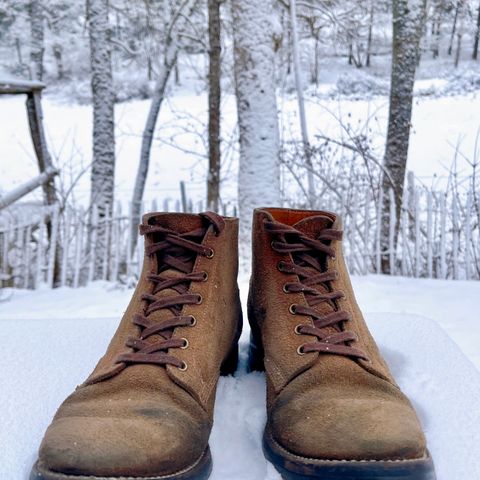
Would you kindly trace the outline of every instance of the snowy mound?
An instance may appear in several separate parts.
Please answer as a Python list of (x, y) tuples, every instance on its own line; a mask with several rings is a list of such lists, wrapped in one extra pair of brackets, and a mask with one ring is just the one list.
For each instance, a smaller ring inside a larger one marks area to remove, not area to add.
[[(0, 320), (1, 335), (4, 339), (0, 383), (0, 403), (2, 410), (0, 436), (0, 479), (25, 479), (35, 458), (40, 440), (58, 405), (89, 373), (104, 350), (119, 319), (89, 319), (84, 320), (75, 319), (21, 320)], [(473, 365), (435, 322), (416, 316), (377, 313), (368, 317), (370, 327), (400, 385), (413, 401), (427, 434), (430, 449), (435, 461), (439, 480), (471, 480), (480, 478), (480, 409), (477, 404), (480, 397), (480, 374)], [(218, 390), (214, 425), (211, 441), (214, 463), (213, 480), (271, 480), (280, 478), (271, 466), (266, 463), (261, 452), (261, 436), (265, 418), (265, 382), (262, 374), (245, 374), (244, 361), (236, 378), (221, 379)], [(244, 342), (242, 359), (245, 358), (246, 346)]]

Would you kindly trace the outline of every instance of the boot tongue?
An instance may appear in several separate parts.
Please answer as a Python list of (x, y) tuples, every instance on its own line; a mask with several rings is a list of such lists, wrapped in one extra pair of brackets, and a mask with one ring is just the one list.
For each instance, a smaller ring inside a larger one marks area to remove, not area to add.
[(333, 225), (333, 220), (329, 216), (320, 214), (319, 215), (311, 216), (304, 218), (292, 226), (309, 237), (316, 239), (319, 235), (324, 229), (329, 228)]
[(204, 223), (201, 216), (195, 214), (173, 213), (166, 214), (149, 214), (144, 216), (143, 222), (150, 225), (158, 225), (176, 232), (180, 234), (195, 230), (204, 226)]

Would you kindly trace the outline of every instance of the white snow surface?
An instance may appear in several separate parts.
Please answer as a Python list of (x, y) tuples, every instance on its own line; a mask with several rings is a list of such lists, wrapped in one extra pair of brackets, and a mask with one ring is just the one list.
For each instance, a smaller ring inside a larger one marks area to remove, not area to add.
[[(188, 197), (196, 202), (205, 198), (207, 168), (205, 144), (197, 134), (205, 130), (207, 95), (181, 91), (163, 105), (158, 123), (144, 199), (148, 206), (153, 200), (180, 199), (179, 180), (186, 181)], [(470, 174), (471, 170), (466, 159), (473, 160), (478, 150), (480, 96), (476, 93), (460, 96), (415, 98), (413, 113), (408, 166), (427, 185), (434, 182), (433, 175), (442, 177), (448, 174), (458, 145), (457, 166), (460, 178)], [(87, 168), (91, 161), (91, 106), (67, 105), (46, 97), (44, 101), (45, 126), (48, 144), (56, 165), (62, 168), (62, 185), (65, 190), (80, 176), (74, 191), (77, 200), (85, 203), (89, 197), (89, 173)], [(346, 98), (319, 100), (311, 95), (306, 97), (307, 117), (311, 139), (320, 134), (336, 138), (342, 138), (338, 117), (355, 131), (365, 124), (373, 132), (374, 148), (380, 159), (383, 152), (388, 113), (388, 98), (384, 95), (360, 101)], [(0, 112), (4, 121), (0, 121), (0, 191), (7, 191), (39, 172), (30, 141), (23, 96), (0, 98)], [(115, 106), (117, 159), (115, 179), (116, 197), (120, 201), (130, 200), (140, 152), (141, 136), (149, 105), (149, 101), (130, 101)], [(231, 138), (237, 138), (235, 98), (226, 94), (223, 101), (222, 134), (225, 138), (221, 193), (223, 202), (237, 202), (237, 154), (227, 147)], [(285, 141), (291, 138), (299, 139), (296, 98), (279, 98), (280, 121), (285, 131)], [(36, 191), (27, 198), (41, 199), (41, 191)], [(184, 151), (175, 148), (173, 144), (183, 147)]]
[[(370, 328), (401, 387), (411, 399), (421, 419), (436, 466), (438, 480), (480, 480), (480, 416), (480, 373), (466, 355), (480, 367), (480, 358), (473, 346), (479, 344), (478, 311), (480, 304), (480, 282), (460, 282), (367, 276), (353, 278), (359, 302), (364, 311)], [(119, 288), (104, 282), (96, 282), (85, 288), (30, 291), (9, 291), (10, 298), (0, 303), (0, 328), (3, 352), (0, 373), (0, 406), (2, 426), (0, 430), (0, 480), (26, 480), (44, 432), (61, 401), (88, 375), (106, 347), (131, 296), (132, 290)], [(245, 367), (248, 331), (245, 327), (241, 341), (241, 363), (236, 377), (221, 378), (218, 388), (214, 426), (210, 442), (214, 459), (213, 480), (280, 480), (279, 476), (264, 458), (261, 449), (261, 439), (265, 418), (265, 383), (263, 373), (246, 374)], [(239, 280), (243, 301), (247, 293), (247, 277), (243, 274)]]

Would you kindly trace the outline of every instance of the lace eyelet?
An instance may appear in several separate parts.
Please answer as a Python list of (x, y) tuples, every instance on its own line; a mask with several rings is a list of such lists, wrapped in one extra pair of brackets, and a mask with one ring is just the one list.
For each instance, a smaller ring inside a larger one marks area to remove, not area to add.
[(196, 304), (198, 305), (202, 304), (203, 300), (203, 298), (201, 294), (199, 294), (198, 293), (197, 298)]
[(192, 327), (196, 325), (197, 324), (197, 320), (195, 316), (191, 315), (190, 316), (191, 321), (190, 326)]
[(203, 277), (202, 281), (205, 282), (208, 280), (208, 272), (204, 271), (205, 272), (202, 272)]
[(289, 311), (292, 315), (296, 315), (296, 311), (297, 305), (295, 304), (291, 304), (289, 307)]
[(206, 258), (211, 259), (213, 258), (215, 253), (213, 249), (211, 249), (205, 254)]
[(278, 262), (277, 267), (278, 270), (283, 273), (284, 271), (283, 267), (284, 265), (283, 261), (279, 261), (281, 262)]
[(274, 243), (275, 245), (275, 241), (273, 239), (270, 244), (272, 249), (275, 250)]
[(303, 348), (303, 345), (302, 345), (297, 348), (297, 354), (303, 356), (306, 354), (306, 353)]
[(288, 284), (284, 284), (282, 288), (284, 293), (290, 293), (289, 289), (288, 288)]
[(182, 362), (182, 365), (178, 367), (177, 368), (181, 371), (183, 372), (187, 370), (188, 366), (186, 362)]
[(299, 330), (301, 329), (303, 325), (299, 324), (297, 325), (296, 325), (294, 329), (294, 333), (297, 335), (302, 335), (302, 332)]
[(185, 338), (181, 338), (181, 339), (184, 343), (184, 345), (179, 348), (181, 349), (187, 349), (189, 346), (189, 341)]

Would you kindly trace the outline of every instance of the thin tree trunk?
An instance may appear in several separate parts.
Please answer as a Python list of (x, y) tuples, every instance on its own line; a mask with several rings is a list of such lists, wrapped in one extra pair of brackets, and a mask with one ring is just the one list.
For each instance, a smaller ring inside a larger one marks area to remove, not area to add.
[(19, 67), (22, 69), (22, 72), (25, 68), (25, 66), (23, 62), (23, 59), (21, 47), (21, 43), (20, 38), (16, 37), (15, 40), (15, 47), (17, 55), (17, 59)]
[(372, 39), (373, 33), (374, 11), (374, 4), (373, 0), (372, 0), (370, 4), (369, 24), (368, 31), (367, 45), (366, 62), (366, 67), (370, 67), (371, 63), (371, 59)]
[(456, 30), (458, 17), (461, 1), (462, 0), (457, 0), (455, 11), (454, 20), (452, 25), (452, 29), (451, 33), (449, 46), (448, 51), (448, 55), (451, 55), (453, 50), (453, 46)]
[(472, 57), (475, 60), (477, 60), (478, 56), (479, 45), (480, 39), (480, 2), (479, 2), (477, 18), (476, 29), (473, 52)]
[(43, 80), (44, 37), (44, 12), (42, 2), (41, 0), (31, 0), (29, 3), (30, 37), (30, 78), (36, 80)]
[(457, 41), (454, 64), (456, 68), (458, 67), (460, 60), (461, 51), (463, 34), (464, 33), (465, 9), (466, 9), (465, 0), (460, 0), (458, 6), (459, 4), (458, 11), (458, 21), (457, 19), (458, 24), (457, 31)]
[(236, 92), (240, 147), (240, 157), (238, 187), (238, 199), (240, 211), (240, 241), (243, 259), (249, 259), (249, 254), (251, 217), (253, 209), (261, 204), (270, 205), (280, 205), (279, 132), (276, 96), (274, 46), (271, 21), (273, 2), (269, 0), (231, 0), (234, 31), (234, 51)]
[(454, 61), (455, 68), (458, 68), (460, 60), (461, 51), (462, 39), (462, 34), (460, 31), (457, 35), (457, 44), (455, 56), (455, 63)]
[(56, 63), (57, 69), (57, 79), (61, 81), (64, 77), (63, 53), (63, 49), (61, 44), (57, 43), (55, 43), (52, 48), (54, 58)]
[(320, 51), (319, 33), (314, 36), (315, 41), (314, 52), (315, 57), (314, 60), (314, 72), (312, 80), (316, 87), (318, 87), (319, 81), (319, 56), (320, 54), (319, 49)]
[(220, 0), (208, 0), (209, 46), (209, 119), (208, 128), (209, 150), (209, 167), (207, 183), (207, 209), (217, 212), (219, 208), (220, 186), (221, 156), (220, 142), (221, 100), (221, 33), (220, 10)]
[(393, 189), (395, 195), (396, 209), (396, 222), (394, 234), (394, 244), (396, 248), (397, 242), (402, 200), (407, 162), (412, 110), (414, 82), (419, 53), (419, 49), (425, 16), (426, 0), (393, 0), (393, 45), (390, 102), (388, 128), (384, 161), (384, 173), (382, 181), (382, 207), (381, 230), (382, 273), (390, 273), (389, 257), (387, 253), (390, 247), (389, 242), (390, 220), (390, 199), (389, 190)]
[(91, 176), (91, 187), (90, 206), (97, 205), (99, 221), (95, 250), (96, 254), (94, 270), (94, 280), (102, 277), (103, 257), (109, 254), (106, 235), (107, 225), (103, 220), (111, 214), (114, 198), (115, 148), (114, 121), (114, 95), (111, 60), (110, 29), (108, 18), (108, 0), (88, 0), (88, 14), (91, 60), (91, 84), (93, 104), (93, 158)]
[(185, 18), (189, 18), (192, 14), (198, 0), (185, 0), (176, 13), (171, 18), (170, 23), (166, 25), (167, 33), (166, 43), (163, 64), (156, 82), (154, 91), (152, 97), (149, 111), (142, 137), (142, 141), (139, 166), (138, 167), (132, 199), (131, 232), (131, 254), (135, 251), (137, 240), (137, 231), (140, 220), (143, 196), (148, 173), (151, 151), (157, 120), (165, 95), (167, 85), (171, 74), (176, 64), (178, 55), (178, 34), (185, 22)]
[(142, 137), (140, 160), (137, 172), (132, 200), (131, 249), (132, 255), (135, 250), (137, 239), (138, 226), (141, 220), (141, 213), (143, 196), (148, 173), (152, 144), (158, 116), (165, 96), (166, 88), (178, 54), (178, 48), (176, 44), (170, 44), (167, 48), (165, 55), (164, 63), (157, 78), (145, 126)]
[(296, 13), (296, 0), (290, 0), (291, 32), (292, 30), (292, 47), (294, 63), (295, 82), (296, 86), (299, 111), (300, 124), (305, 161), (307, 172), (307, 178), (308, 186), (307, 190), (308, 194), (308, 202), (311, 208), (315, 207), (316, 200), (315, 195), (315, 187), (313, 173), (313, 168), (311, 156), (311, 150), (308, 133), (302, 83), (298, 38), (298, 33)]

